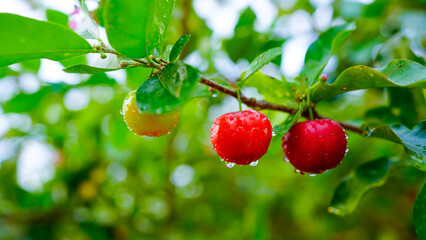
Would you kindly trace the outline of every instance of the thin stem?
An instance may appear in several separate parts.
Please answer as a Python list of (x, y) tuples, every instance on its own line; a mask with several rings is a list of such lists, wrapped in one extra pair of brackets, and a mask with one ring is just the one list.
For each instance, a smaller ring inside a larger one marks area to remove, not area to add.
[(239, 111), (242, 111), (242, 107), (241, 96), (241, 89), (239, 89), (237, 90), (237, 94), (239, 105)]

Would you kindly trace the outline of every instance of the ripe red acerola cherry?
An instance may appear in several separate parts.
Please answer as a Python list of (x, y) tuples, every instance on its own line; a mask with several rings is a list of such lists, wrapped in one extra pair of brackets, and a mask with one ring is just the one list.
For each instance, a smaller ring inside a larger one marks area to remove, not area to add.
[(282, 139), (283, 143), (282, 145), (286, 157), (292, 165), (303, 173), (304, 172), (316, 174), (334, 168), (340, 164), (346, 152), (347, 143), (346, 135), (342, 127), (335, 121), (327, 119), (322, 119), (318, 120), (300, 122), (294, 125), (285, 135)]
[(222, 115), (213, 121), (213, 125), (211, 129), (211, 140), (214, 147), (220, 158), (227, 162), (234, 163), (240, 165), (246, 165), (256, 161), (262, 157), (267, 152), (272, 136), (272, 129), (271, 124), (267, 116), (254, 110), (244, 110), (246, 111), (233, 112)]

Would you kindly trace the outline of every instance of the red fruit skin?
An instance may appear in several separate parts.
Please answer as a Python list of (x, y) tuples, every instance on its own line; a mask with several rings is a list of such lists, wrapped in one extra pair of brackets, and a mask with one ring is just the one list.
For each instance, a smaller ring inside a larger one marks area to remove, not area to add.
[(302, 172), (317, 174), (336, 167), (340, 164), (346, 152), (347, 142), (346, 135), (342, 127), (335, 121), (327, 119), (322, 119), (318, 120), (300, 122), (294, 125), (285, 135), (282, 139), (283, 143), (282, 146), (286, 157), (294, 167)]
[(267, 116), (254, 110), (244, 110), (246, 111), (235, 112), (231, 112), (223, 115), (214, 120), (211, 130), (211, 139), (213, 146), (220, 158), (227, 162), (232, 162), (239, 165), (246, 165), (259, 159), (267, 152), (272, 136), (272, 126)]

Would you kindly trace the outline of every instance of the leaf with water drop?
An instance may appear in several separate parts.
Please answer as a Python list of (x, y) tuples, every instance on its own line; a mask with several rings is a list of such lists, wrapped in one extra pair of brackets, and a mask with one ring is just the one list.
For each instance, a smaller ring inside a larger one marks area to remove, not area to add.
[(178, 98), (183, 102), (187, 101), (191, 96), (196, 84), (200, 78), (198, 72), (198, 70), (189, 65), (185, 64), (181, 61), (177, 61), (176, 63), (172, 63), (165, 66), (163, 70), (158, 74), (159, 78), (162, 82), (174, 96)]
[(421, 122), (411, 130), (407, 128), (402, 125), (393, 125), (391, 126), (387, 125), (376, 128), (372, 130), (368, 137), (372, 137), (381, 138), (391, 141), (395, 143), (403, 145), (406, 153), (409, 158), (410, 163), (422, 170), (426, 172), (426, 120)]
[(353, 212), (363, 195), (370, 190), (383, 185), (386, 181), (390, 168), (396, 163), (389, 159), (379, 159), (365, 163), (357, 167), (357, 169), (344, 179), (335, 190), (328, 212), (339, 215), (344, 216)]
[(149, 0), (129, 0), (125, 1), (119, 0), (106, 0), (104, 8), (104, 18), (106, 31), (108, 39), (113, 48), (125, 56), (131, 58), (143, 58), (153, 54), (159, 56), (162, 51), (162, 44), (165, 37), (168, 24), (175, 0), (159, 0), (155, 1)]
[(179, 57), (183, 49), (189, 40), (190, 39), (190, 35), (188, 34), (184, 34), (179, 38), (173, 46), (173, 47), (170, 53), (169, 60), (171, 62), (175, 62)]
[(150, 78), (143, 83), (138, 89), (136, 93), (136, 100), (138, 108), (142, 112), (146, 112), (159, 114), (169, 112), (178, 109), (181, 105), (181, 101), (170, 93), (170, 92), (161, 82), (157, 75)]
[(416, 232), (418, 239), (426, 239), (426, 181), (416, 198), (413, 209), (413, 220)]
[(393, 60), (382, 68), (374, 69), (363, 65), (351, 67), (342, 72), (332, 84), (329, 84), (325, 82), (318, 82), (312, 89), (311, 100), (314, 102), (318, 102), (331, 97), (350, 91), (371, 88), (401, 87), (420, 88), (426, 88), (426, 68), (420, 64), (409, 60)]

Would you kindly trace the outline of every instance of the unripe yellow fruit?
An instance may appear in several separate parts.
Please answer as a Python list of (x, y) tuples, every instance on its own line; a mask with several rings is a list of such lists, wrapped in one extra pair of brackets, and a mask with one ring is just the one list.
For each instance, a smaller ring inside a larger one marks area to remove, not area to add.
[(138, 135), (148, 136), (153, 137), (158, 137), (167, 134), (176, 126), (180, 116), (180, 110), (176, 110), (162, 114), (148, 113), (141, 112), (137, 107), (136, 100), (136, 91), (131, 91), (125, 99), (123, 105), (122, 112), (126, 123), (128, 128), (134, 133)]

